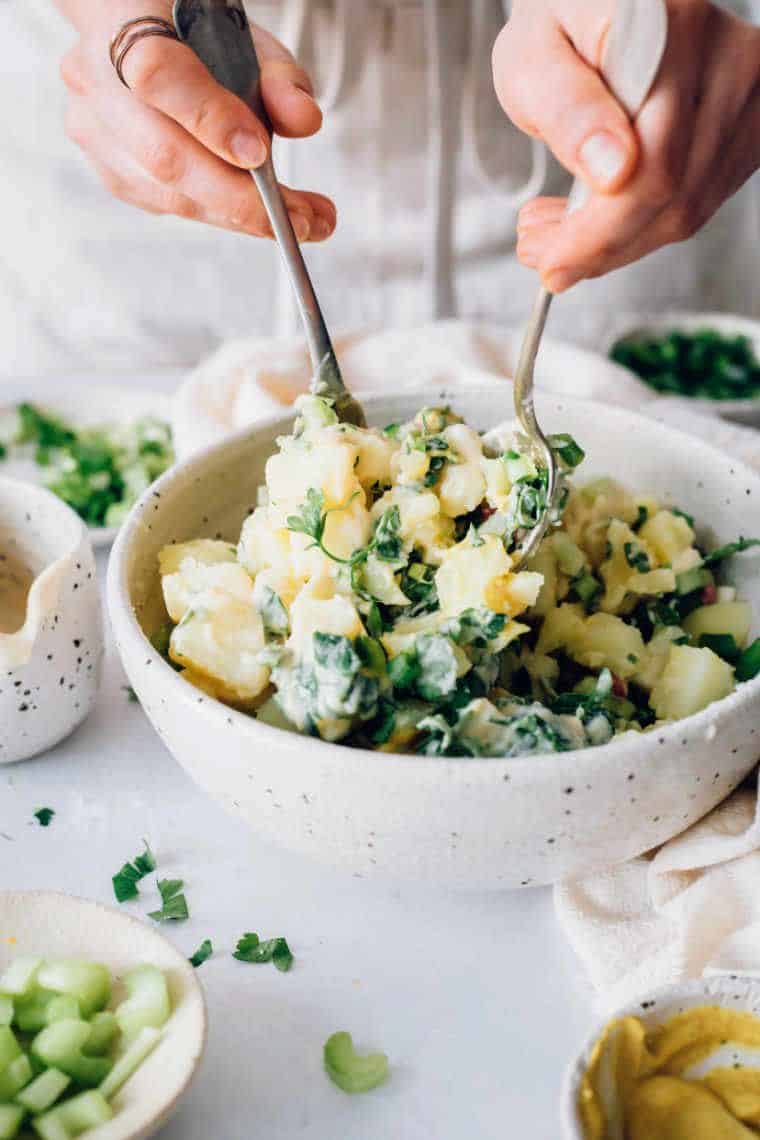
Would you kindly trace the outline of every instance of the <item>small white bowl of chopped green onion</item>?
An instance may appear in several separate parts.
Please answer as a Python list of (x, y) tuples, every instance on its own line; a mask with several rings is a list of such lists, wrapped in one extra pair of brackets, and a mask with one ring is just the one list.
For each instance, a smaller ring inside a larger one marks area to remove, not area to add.
[(155, 392), (104, 385), (61, 386), (57, 391), (43, 385), (14, 386), (0, 407), (0, 473), (47, 487), (73, 509), (88, 526), (94, 546), (109, 545), (132, 506), (149, 485), (169, 468), (174, 460), (168, 398)]
[(32, 1135), (44, 1140), (70, 1140), (81, 1135), (98, 1140), (143, 1140), (167, 1121), (197, 1071), (206, 1039), (206, 1005), (192, 965), (165, 938), (137, 920), (98, 904), (53, 892), (1, 892), (0, 897), (0, 1140)]
[(657, 394), (670, 399), (683, 399), (702, 410), (736, 422), (760, 425), (760, 321), (723, 313), (701, 313), (667, 312), (661, 315), (646, 317), (616, 329), (609, 342), (609, 355), (613, 361), (631, 371)]

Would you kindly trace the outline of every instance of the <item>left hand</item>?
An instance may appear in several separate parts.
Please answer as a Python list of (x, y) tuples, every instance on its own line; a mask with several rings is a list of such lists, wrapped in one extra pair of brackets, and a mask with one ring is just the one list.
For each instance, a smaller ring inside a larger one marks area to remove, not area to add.
[(632, 125), (598, 74), (604, 42), (612, 17), (614, 0), (514, 0), (512, 17), (495, 44), (493, 61), (496, 92), (506, 112), (522, 130), (545, 141), (563, 164), (592, 188), (592, 198), (578, 212), (565, 217), (565, 199), (540, 197), (522, 208), (518, 226), (518, 254), (523, 264), (538, 270), (545, 286), (558, 294), (582, 279), (596, 277), (639, 259), (661, 247), (691, 238), (760, 166), (760, 30), (706, 0), (667, 0), (669, 23), (668, 44), (658, 77), (644, 106)]

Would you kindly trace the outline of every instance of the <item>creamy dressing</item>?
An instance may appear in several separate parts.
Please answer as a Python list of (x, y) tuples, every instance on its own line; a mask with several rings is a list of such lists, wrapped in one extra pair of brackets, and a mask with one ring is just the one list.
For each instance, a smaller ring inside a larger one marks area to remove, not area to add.
[(16, 555), (7, 550), (0, 549), (0, 634), (14, 634), (22, 628), (25, 621), (28, 595), (34, 580), (34, 574)]

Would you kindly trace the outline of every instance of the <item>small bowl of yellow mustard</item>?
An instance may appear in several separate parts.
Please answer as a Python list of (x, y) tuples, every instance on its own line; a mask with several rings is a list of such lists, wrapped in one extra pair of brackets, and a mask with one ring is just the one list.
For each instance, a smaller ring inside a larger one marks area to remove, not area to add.
[(618, 1012), (593, 1032), (566, 1073), (560, 1100), (564, 1140), (749, 1140), (760, 1135), (760, 978), (723, 974), (664, 989), (645, 997)]

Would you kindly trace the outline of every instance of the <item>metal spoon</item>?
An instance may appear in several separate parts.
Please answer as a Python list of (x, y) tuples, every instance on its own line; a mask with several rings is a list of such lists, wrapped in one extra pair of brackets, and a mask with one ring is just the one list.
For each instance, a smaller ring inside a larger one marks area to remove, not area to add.
[[(253, 111), (272, 135), (272, 127), (261, 95), (259, 62), (242, 0), (175, 0), (173, 12), (174, 24), (180, 40), (193, 50), (220, 84), (241, 98)], [(250, 172), (266, 209), (292, 285), (303, 323), (313, 370), (311, 389), (313, 393), (330, 399), (339, 420), (362, 427), (367, 426), (363, 410), (346, 388), (324, 318), (280, 189), (270, 154), (265, 164)]]
[[(664, 0), (617, 0), (612, 24), (607, 37), (602, 66), (602, 75), (618, 101), (633, 119), (644, 102), (659, 70), (667, 41), (668, 19)], [(535, 455), (548, 472), (546, 509), (536, 525), (526, 536), (513, 556), (515, 564), (522, 564), (535, 553), (554, 519), (560, 482), (556, 456), (536, 417), (534, 405), (534, 368), (553, 297), (546, 289), (541, 288), (536, 298), (523, 340), (514, 381), (514, 398), (516, 418)], [(589, 192), (583, 183), (576, 180), (568, 200), (567, 213), (580, 208), (588, 198)]]

